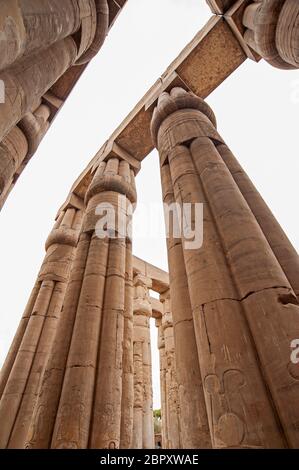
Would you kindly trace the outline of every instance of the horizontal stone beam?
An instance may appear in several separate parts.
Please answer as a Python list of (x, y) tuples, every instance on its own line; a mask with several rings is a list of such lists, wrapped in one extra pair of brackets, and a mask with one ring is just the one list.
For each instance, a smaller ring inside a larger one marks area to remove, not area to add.
[(152, 310), (152, 317), (156, 319), (158, 319), (162, 318), (163, 312), (163, 304), (157, 299), (153, 297), (150, 297), (150, 299)]
[(161, 294), (169, 289), (169, 277), (168, 273), (157, 267), (135, 256), (133, 258), (133, 269), (134, 275), (141, 274), (148, 278), (152, 279), (152, 290)]

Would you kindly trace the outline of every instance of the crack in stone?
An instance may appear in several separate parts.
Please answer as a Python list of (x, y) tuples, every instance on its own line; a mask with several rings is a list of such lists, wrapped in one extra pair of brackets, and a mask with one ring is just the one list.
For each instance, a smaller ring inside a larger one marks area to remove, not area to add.
[(272, 287), (267, 287), (256, 291), (252, 291), (245, 295), (244, 297), (240, 298), (226, 297), (215, 299), (212, 300), (199, 305), (196, 305), (195, 308), (203, 308), (209, 304), (217, 302), (217, 301), (230, 300), (238, 302), (242, 302), (247, 299), (251, 296), (260, 293), (264, 291), (275, 289), (287, 289), (290, 291), (286, 294), (280, 294), (278, 297), (278, 302), (283, 304), (284, 305), (292, 304), (298, 306), (299, 306), (299, 302), (295, 296), (288, 287), (284, 286), (270, 286)]

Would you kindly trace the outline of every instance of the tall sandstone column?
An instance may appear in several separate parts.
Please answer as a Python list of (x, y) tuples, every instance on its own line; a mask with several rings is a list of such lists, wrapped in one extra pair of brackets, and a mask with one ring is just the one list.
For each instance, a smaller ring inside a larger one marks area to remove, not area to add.
[(164, 334), (166, 369), (165, 386), (167, 423), (168, 431), (168, 448), (176, 449), (181, 448), (180, 435), (180, 406), (178, 392), (177, 376), (176, 372), (175, 351), (174, 331), (170, 303), (170, 292), (168, 291), (165, 293), (160, 295), (160, 300), (163, 305), (162, 327)]
[(9, 193), (12, 189), (19, 176), (34, 153), (37, 149), (40, 142), (49, 127), (49, 123), (48, 119), (50, 115), (50, 111), (49, 107), (43, 104), (39, 104), (36, 109), (32, 112), (27, 113), (19, 123), (18, 126), (14, 126), (4, 139), (0, 143), (0, 209), (1, 209)]
[(160, 364), (160, 382), (161, 404), (161, 409), (162, 431), (162, 448), (167, 450), (169, 441), (168, 436), (167, 414), (166, 393), (166, 368), (165, 341), (164, 334), (162, 326), (162, 319), (156, 319), (156, 326), (158, 329), (158, 345)]
[(256, 0), (246, 8), (243, 18), (243, 23), (246, 28), (244, 37), (247, 43), (257, 52), (270, 64), (280, 69), (295, 69), (299, 68), (299, 5), (298, 0)]
[(99, 51), (107, 36), (109, 24), (109, 9), (107, 0), (38, 0), (9, 0), (0, 2), (0, 84), (4, 90), (4, 102), (0, 102), (0, 210), (23, 169), (36, 150), (53, 117), (50, 108), (42, 102), (43, 97), (50, 89), (71, 67), (88, 63)]
[(122, 371), (125, 310), (127, 305), (126, 298), (126, 267), (130, 266), (132, 254), (131, 243), (128, 239), (127, 226), (131, 219), (132, 205), (136, 203), (135, 173), (127, 161), (110, 154), (98, 167), (85, 198), (86, 209), (76, 254), (67, 289), (61, 318), (49, 357), (28, 436), (27, 448), (118, 448), (120, 444), (122, 403)]
[(102, 45), (108, 32), (109, 12), (107, 0), (91, 0), (87, 2), (79, 2), (75, 0), (67, 0), (63, 2), (56, 0), (43, 0), (37, 3), (29, 0), (21, 2), (16, 0), (0, 3), (0, 31), (1, 35), (0, 54), (0, 77), (5, 87), (5, 102), (1, 104), (0, 127), (0, 141), (25, 114), (35, 108), (37, 103), (41, 98), (66, 70), (76, 63), (86, 63), (96, 54)]
[[(188, 283), (182, 247), (182, 241), (173, 231), (173, 227), (168, 223), (169, 230), (167, 244), (170, 284), (170, 294), (172, 301), (172, 312), (174, 331), (176, 369), (180, 407), (180, 436), (182, 448), (211, 448), (211, 441), (199, 362)], [(161, 169), (163, 200), (166, 214), (173, 214), (173, 220), (178, 221), (178, 217), (170, 174), (169, 165), (163, 165)]]
[(141, 448), (150, 449), (154, 448), (153, 400), (152, 383), (151, 343), (150, 338), (150, 318), (152, 313), (152, 309), (149, 294), (149, 289), (151, 286), (151, 280), (138, 273), (134, 279), (134, 286), (135, 290), (133, 311), (134, 310), (133, 345), (134, 361), (134, 417), (133, 440), (133, 448)]
[(1, 370), (0, 389), (0, 418), (1, 422), (0, 435), (0, 448), (24, 448), (26, 437), (43, 373), (60, 316), (71, 266), (73, 261), (81, 227), (83, 202), (77, 198), (73, 197), (67, 207), (60, 214), (46, 243), (46, 255), (35, 285), (6, 360)]
[(183, 262), (186, 270), (201, 374), (212, 442), (213, 447), (259, 447), (263, 448), (280, 447), (298, 447), (299, 441), (298, 421), (299, 417), (298, 400), (299, 380), (298, 373), (290, 360), (290, 343), (299, 335), (299, 312), (298, 301), (290, 283), (266, 236), (217, 148), (224, 144), (216, 129), (215, 118), (210, 108), (202, 99), (175, 87), (170, 94), (162, 93), (152, 119), (152, 135), (160, 154), (161, 171), (168, 170), (175, 200), (184, 209), (184, 203), (204, 203), (203, 246), (191, 245), (182, 233)]

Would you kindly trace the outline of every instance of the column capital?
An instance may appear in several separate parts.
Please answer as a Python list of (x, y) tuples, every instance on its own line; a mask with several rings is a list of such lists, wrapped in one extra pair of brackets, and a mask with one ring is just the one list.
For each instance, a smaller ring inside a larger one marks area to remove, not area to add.
[(73, 207), (66, 207), (64, 211), (60, 212), (57, 219), (55, 224), (49, 236), (46, 241), (45, 246), (46, 252), (49, 248), (49, 247), (55, 244), (68, 245), (76, 248), (78, 242), (83, 214), (81, 210)]
[[(86, 15), (86, 6), (85, 2), (81, 5), (80, 1), (79, 3), (81, 22), (80, 30), (81, 29), (80, 39), (82, 40), (78, 46), (78, 58), (75, 65), (80, 65), (85, 64), (91, 60), (99, 51), (103, 44), (108, 33), (109, 21), (109, 8), (107, 0), (94, 0), (90, 5), (89, 16)], [(76, 33), (76, 39), (78, 36)]]
[(223, 140), (216, 130), (216, 120), (213, 111), (203, 99), (190, 92), (188, 92), (181, 88), (175, 87), (169, 93), (165, 92), (160, 95), (157, 106), (154, 111), (151, 123), (151, 132), (154, 144), (159, 151), (161, 168), (165, 164), (173, 148), (182, 145), (189, 146), (191, 142), (199, 137), (206, 137), (217, 143), (223, 143)]
[(117, 158), (125, 161), (130, 164), (130, 169), (133, 170), (135, 175), (140, 171), (141, 167), (141, 162), (138, 160), (126, 150), (119, 145), (115, 140), (110, 139), (106, 143), (103, 148), (102, 153), (101, 153), (97, 164), (99, 165), (102, 161), (107, 161), (111, 158)]
[(159, 137), (159, 131), (164, 121), (171, 115), (181, 110), (185, 110), (185, 109), (198, 111), (203, 114), (212, 125), (216, 128), (216, 119), (214, 113), (208, 104), (201, 98), (191, 92), (188, 92), (182, 88), (178, 87), (174, 87), (170, 92), (164, 92), (159, 96), (157, 105), (154, 111), (151, 123), (151, 132), (154, 144), (157, 148)]
[(85, 206), (84, 204), (84, 200), (75, 194), (76, 193), (70, 192), (66, 200), (62, 206), (60, 208), (57, 214), (56, 219), (57, 220), (61, 212), (62, 212), (69, 208), (74, 208), (80, 210), (84, 210)]
[(136, 273), (133, 279), (133, 281), (134, 287), (141, 286), (147, 289), (150, 289), (152, 286), (152, 282), (151, 278), (148, 277), (141, 273)]
[(147, 277), (140, 273), (139, 273), (134, 276), (133, 283), (135, 290), (134, 301), (133, 305), (134, 315), (141, 315), (149, 317), (153, 316), (152, 315), (152, 307), (150, 299), (149, 290), (152, 287), (152, 283), (151, 279)]
[(298, 48), (299, 36), (299, 4), (297, 0), (255, 0), (246, 9), (243, 16), (243, 23), (247, 30), (245, 31), (244, 38), (247, 43), (270, 64), (275, 67), (281, 69), (294, 69), (299, 68), (299, 52)]
[(133, 204), (137, 202), (137, 197), (135, 183), (135, 173), (132, 169), (130, 163), (121, 157), (112, 153), (108, 154), (99, 163), (90, 185), (86, 193), (85, 200), (85, 205), (87, 206), (91, 199), (99, 194), (109, 191), (123, 195)]

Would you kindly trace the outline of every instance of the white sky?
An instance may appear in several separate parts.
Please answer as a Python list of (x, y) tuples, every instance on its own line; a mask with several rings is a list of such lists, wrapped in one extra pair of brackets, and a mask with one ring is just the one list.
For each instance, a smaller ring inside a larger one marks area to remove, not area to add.
[[(1, 322), (0, 327), (0, 365), (5, 358), (44, 256), (44, 243), (52, 227), (57, 210), (64, 201), (73, 182), (105, 141), (169, 64), (207, 21), (211, 14), (204, 0), (130, 0), (114, 26), (102, 50), (90, 65), (71, 95), (8, 199), (0, 215), (0, 258), (1, 262), (0, 277), (1, 292), (0, 299)], [(206, 100), (214, 109), (218, 123), (218, 130), (248, 173), (297, 249), (299, 245), (297, 202), (299, 194), (298, 183), (299, 158), (298, 154), (299, 73), (276, 70), (262, 61), (258, 65), (248, 60)], [(152, 203), (162, 219), (161, 192), (157, 152), (153, 152), (144, 162), (137, 179), (139, 203), (148, 207)], [(134, 254), (166, 270), (167, 262), (165, 243), (162, 235), (160, 239), (136, 238), (134, 242)], [(156, 336), (153, 329), (154, 408), (159, 407), (159, 360), (156, 345)]]

